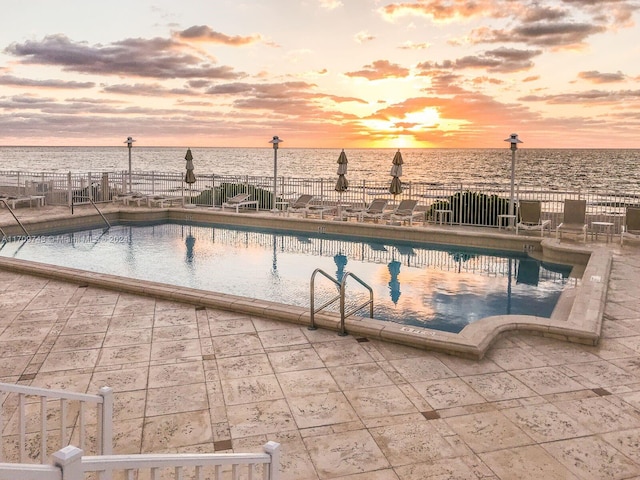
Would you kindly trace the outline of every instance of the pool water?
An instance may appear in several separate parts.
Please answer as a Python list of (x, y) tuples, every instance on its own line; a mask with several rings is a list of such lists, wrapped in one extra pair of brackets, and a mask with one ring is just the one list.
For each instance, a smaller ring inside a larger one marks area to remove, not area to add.
[[(322, 234), (314, 235), (215, 225), (189, 225), (164, 223), (114, 226), (105, 232), (99, 229), (22, 239), (17, 238), (0, 245), (0, 255), (51, 264), (278, 302), (308, 308), (310, 303), (310, 281), (313, 271), (318, 268), (340, 281), (347, 270), (356, 275), (374, 289), (374, 318), (415, 326), (458, 332), (468, 324), (487, 316), (510, 314), (523, 314), (550, 317), (573, 266), (542, 263), (523, 254), (421, 244), (414, 244)], [(367, 301), (369, 292), (351, 278), (347, 279), (346, 301), (348, 309)], [(335, 296), (338, 291), (333, 283), (319, 275), (316, 279), (316, 306)]]

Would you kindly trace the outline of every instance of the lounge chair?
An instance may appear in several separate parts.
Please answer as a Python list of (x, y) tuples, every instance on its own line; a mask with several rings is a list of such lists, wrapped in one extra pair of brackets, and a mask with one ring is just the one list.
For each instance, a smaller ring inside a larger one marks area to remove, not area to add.
[(131, 193), (127, 193), (114, 196), (112, 200), (115, 202), (122, 202), (123, 205), (127, 206), (131, 203), (136, 202), (137, 206), (141, 206), (142, 202), (148, 203), (149, 196), (138, 192)]
[(587, 224), (585, 220), (586, 216), (586, 200), (570, 200), (568, 199), (564, 201), (564, 211), (563, 222), (556, 227), (556, 238), (561, 239), (563, 231), (580, 234), (581, 233), (584, 241), (586, 242), (587, 238)]
[(310, 214), (318, 214), (320, 219), (323, 219), (324, 214), (332, 213), (336, 211), (337, 207), (336, 205), (330, 205), (322, 203), (320, 204), (309, 204), (305, 211), (305, 218)]
[(383, 198), (373, 199), (367, 208), (347, 208), (342, 211), (342, 217), (346, 219), (352, 217), (356, 217), (360, 221), (362, 221), (366, 218), (371, 218), (376, 221), (384, 216), (385, 212), (384, 211), (388, 204), (388, 200)]
[(311, 201), (314, 199), (314, 195), (307, 194), (303, 194), (298, 197), (298, 199), (291, 203), (286, 211), (295, 213), (298, 212), (303, 212), (306, 216), (306, 211), (309, 206)]
[(172, 206), (176, 204), (182, 205), (183, 201), (183, 197), (173, 196), (149, 196), (147, 200), (149, 206), (157, 206), (163, 208), (166, 206)]
[(241, 207), (255, 206), (257, 212), (259, 208), (258, 201), (254, 200), (248, 200), (251, 194), (247, 193), (241, 193), (229, 198), (228, 198), (226, 202), (222, 203), (222, 211), (225, 207), (234, 208), (238, 214)]
[(416, 209), (418, 202), (417, 200), (402, 200), (393, 212), (390, 213), (390, 218), (389, 223), (392, 224), (398, 221), (403, 222), (408, 220), (410, 225), (412, 225), (412, 221), (414, 217), (423, 214), (423, 212), (417, 212)]
[(12, 209), (15, 209), (17, 205), (22, 204), (29, 203), (29, 207), (33, 207), (33, 201), (36, 200), (36, 206), (43, 206), (44, 204), (45, 196), (33, 196), (29, 195), (23, 196), (1, 195), (0, 196), (1, 203), (4, 207), (4, 204), (8, 205), (10, 204)]
[(520, 229), (527, 230), (540, 230), (542, 236), (544, 236), (544, 231), (546, 227), (549, 231), (549, 235), (551, 235), (550, 220), (541, 220), (541, 202), (532, 200), (521, 200), (519, 203), (519, 209), (520, 219), (516, 225), (516, 235)]
[(640, 207), (627, 207), (626, 209), (625, 216), (621, 232), (621, 246), (626, 238), (636, 240), (640, 240)]

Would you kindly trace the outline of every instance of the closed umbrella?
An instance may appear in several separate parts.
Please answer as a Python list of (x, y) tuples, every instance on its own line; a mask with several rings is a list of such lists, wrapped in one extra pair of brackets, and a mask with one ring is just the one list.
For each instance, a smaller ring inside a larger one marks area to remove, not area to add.
[(341, 283), (345, 273), (345, 268), (347, 264), (348, 260), (347, 256), (340, 252), (334, 256), (334, 261), (337, 267), (336, 274), (336, 280)]
[(337, 171), (338, 177), (335, 189), (340, 195), (340, 199), (338, 207), (338, 217), (341, 218), (341, 211), (340, 211), (342, 200), (342, 193), (348, 189), (348, 181), (346, 178), (348, 160), (346, 155), (344, 149), (343, 149), (339, 156), (337, 163), (338, 163), (338, 169)]
[(394, 304), (397, 304), (401, 294), (400, 287), (400, 282), (398, 278), (400, 272), (401, 264), (398, 260), (392, 260), (388, 265), (388, 269), (391, 277), (390, 279), (389, 286), (391, 299)]
[(192, 184), (196, 182), (196, 178), (194, 173), (193, 156), (189, 147), (185, 155), (186, 165), (186, 172), (184, 180), (189, 186), (189, 204), (192, 200)]
[(400, 178), (402, 175), (402, 167), (403, 161), (402, 156), (399, 150), (398, 150), (395, 155), (392, 162), (392, 166), (390, 174), (393, 177), (389, 188), (389, 192), (395, 196), (402, 193), (402, 184)]

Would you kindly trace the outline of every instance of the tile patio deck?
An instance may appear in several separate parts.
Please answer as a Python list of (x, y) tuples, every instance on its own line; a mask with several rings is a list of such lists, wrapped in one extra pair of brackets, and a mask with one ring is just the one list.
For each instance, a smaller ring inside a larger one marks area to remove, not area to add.
[[(600, 344), (592, 347), (514, 332), (499, 338), (480, 362), (406, 347), (287, 324), (256, 317), (71, 284), (0, 270), (0, 381), (94, 393), (105, 384), (115, 391), (114, 453), (167, 452), (259, 451), (267, 439), (281, 442), (283, 479), (417, 480), (432, 479), (640, 479), (640, 248), (614, 245), (614, 260)], [(21, 215), (44, 215), (45, 209), (20, 209)]]

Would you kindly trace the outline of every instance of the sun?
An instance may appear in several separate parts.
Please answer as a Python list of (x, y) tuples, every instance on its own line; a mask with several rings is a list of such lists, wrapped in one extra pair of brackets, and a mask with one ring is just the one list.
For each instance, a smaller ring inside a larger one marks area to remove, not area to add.
[(408, 129), (412, 131), (418, 131), (426, 128), (430, 129), (439, 124), (441, 120), (438, 110), (434, 107), (429, 107), (420, 111), (407, 113), (402, 121), (405, 123), (416, 124)]
[(428, 107), (424, 109), (416, 112), (408, 112), (401, 116), (396, 116), (385, 119), (369, 119), (363, 122), (369, 133), (377, 139), (370, 144), (375, 148), (418, 148), (433, 147), (428, 142), (422, 141), (416, 139), (417, 134), (424, 131), (432, 131), (439, 128), (443, 122), (436, 107)]

